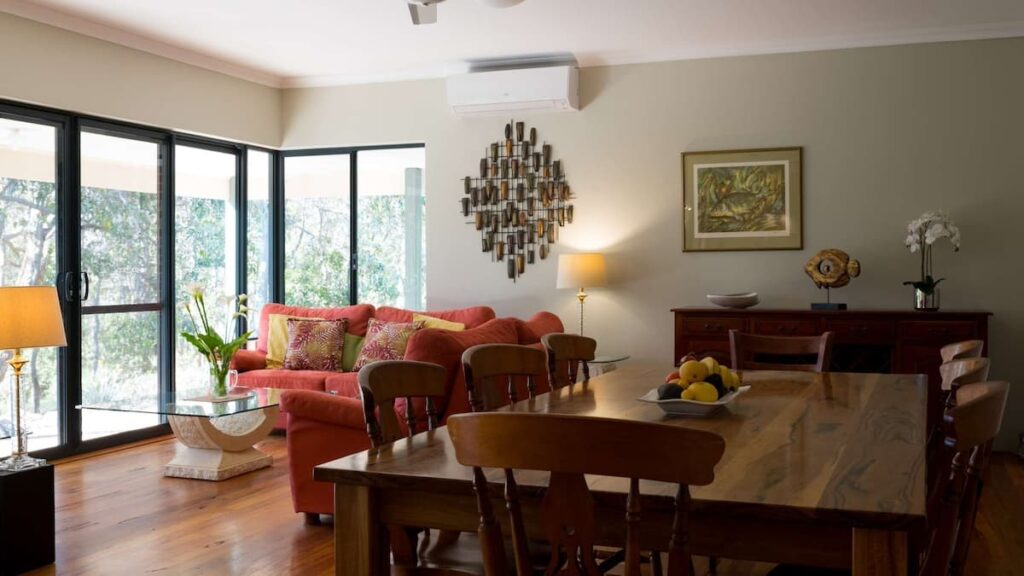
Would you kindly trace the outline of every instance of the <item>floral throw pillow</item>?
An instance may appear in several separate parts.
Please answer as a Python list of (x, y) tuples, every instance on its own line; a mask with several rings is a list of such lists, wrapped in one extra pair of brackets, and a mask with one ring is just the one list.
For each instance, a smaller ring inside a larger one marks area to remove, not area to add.
[(342, 363), (345, 333), (347, 329), (347, 320), (316, 320), (288, 318), (287, 323), (288, 342), (284, 363), (285, 369), (296, 370), (342, 371)]
[(391, 323), (370, 319), (362, 350), (352, 370), (357, 370), (370, 363), (383, 360), (399, 360), (403, 358), (410, 337), (417, 330), (423, 327), (423, 322), (416, 321), (407, 323)]

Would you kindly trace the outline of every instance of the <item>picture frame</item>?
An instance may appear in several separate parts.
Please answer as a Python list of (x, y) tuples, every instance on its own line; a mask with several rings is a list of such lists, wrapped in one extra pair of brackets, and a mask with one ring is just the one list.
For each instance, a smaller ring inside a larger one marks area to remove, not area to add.
[(683, 230), (682, 247), (683, 252), (708, 251), (798, 250), (803, 249), (802, 189), (802, 146), (758, 149), (683, 152), (681, 156), (683, 192), (682, 213)]

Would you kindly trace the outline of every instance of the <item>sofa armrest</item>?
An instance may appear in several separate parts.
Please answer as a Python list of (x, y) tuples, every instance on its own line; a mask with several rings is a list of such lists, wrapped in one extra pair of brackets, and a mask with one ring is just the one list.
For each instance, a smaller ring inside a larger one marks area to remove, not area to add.
[(262, 369), (266, 368), (266, 353), (255, 350), (249, 350), (243, 349), (237, 351), (233, 357), (231, 363), (231, 368), (239, 372), (243, 372)]
[(313, 420), (324, 423), (361, 430), (365, 430), (366, 423), (363, 413), (362, 403), (360, 399), (334, 395), (318, 391), (304, 390), (287, 390), (282, 393), (280, 402), (281, 410), (289, 414), (289, 419), (300, 419)]

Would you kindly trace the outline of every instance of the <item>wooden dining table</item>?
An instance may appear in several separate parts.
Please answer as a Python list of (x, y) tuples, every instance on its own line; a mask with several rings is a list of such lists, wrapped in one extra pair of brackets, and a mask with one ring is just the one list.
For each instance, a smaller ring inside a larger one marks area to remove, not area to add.
[[(726, 558), (852, 569), (854, 576), (902, 576), (916, 571), (915, 553), (925, 529), (927, 379), (922, 375), (758, 371), (742, 372), (743, 383), (751, 388), (712, 416), (703, 418), (667, 416), (660, 407), (637, 399), (663, 382), (665, 366), (626, 364), (618, 370), (505, 407), (510, 411), (594, 416), (687, 427), (715, 432), (724, 438), (727, 446), (710, 485), (693, 488), (689, 532), (692, 553)], [(386, 524), (475, 532), (479, 521), (470, 470), (458, 463), (446, 428), (442, 427), (380, 448), (355, 454), (315, 467), (314, 478), (335, 484), (336, 575), (387, 575), (389, 547)], [(675, 486), (646, 480), (640, 483), (642, 514), (641, 542), (646, 550), (667, 550), (674, 504)], [(621, 547), (625, 541), (624, 504), (629, 480), (604, 477), (587, 477), (600, 523), (599, 543)], [(516, 471), (528, 535), (541, 537), (538, 505), (547, 481), (547, 473)], [(504, 510), (502, 472), (488, 471), (496, 510)], [(685, 458), (687, 446), (678, 446), (680, 458)]]

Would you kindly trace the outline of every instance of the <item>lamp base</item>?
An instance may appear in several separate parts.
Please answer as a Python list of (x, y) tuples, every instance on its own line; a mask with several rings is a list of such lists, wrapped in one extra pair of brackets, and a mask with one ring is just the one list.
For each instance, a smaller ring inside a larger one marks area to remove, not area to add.
[(46, 465), (45, 460), (32, 457), (24, 454), (10, 456), (0, 460), (0, 470), (7, 471), (17, 471), (40, 467)]

